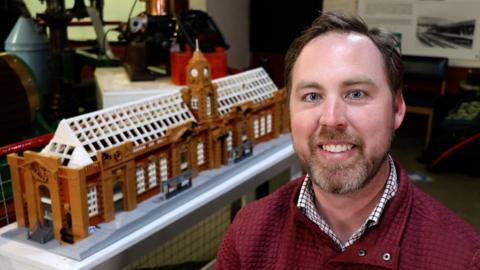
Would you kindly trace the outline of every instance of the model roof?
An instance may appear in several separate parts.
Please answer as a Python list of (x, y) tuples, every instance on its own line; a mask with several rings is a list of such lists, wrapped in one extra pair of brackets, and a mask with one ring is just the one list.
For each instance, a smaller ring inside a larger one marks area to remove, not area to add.
[[(132, 141), (135, 147), (164, 136), (168, 129), (191, 121), (197, 122), (193, 115), (185, 104), (178, 90), (173, 90), (156, 96), (104, 109), (62, 120), (58, 126), (54, 136), (47, 146), (43, 149), (42, 153), (60, 157), (63, 165), (70, 167), (78, 167), (90, 164), (95, 160), (97, 151), (110, 148), (126, 141)], [(249, 101), (257, 103), (272, 97), (274, 92), (279, 91), (262, 67), (211, 81), (217, 85), (218, 99), (218, 106), (220, 114), (224, 115), (230, 111), (232, 107)]]
[(83, 166), (91, 163), (95, 160), (97, 151), (109, 148), (129, 140), (136, 146), (164, 136), (167, 129), (191, 121), (195, 121), (192, 114), (184, 103), (179, 92), (168, 93), (117, 106), (62, 120), (58, 126), (54, 136), (50, 142), (41, 152), (44, 153), (59, 156), (63, 165), (71, 167)]
[(251, 70), (234, 75), (217, 79), (213, 81), (218, 87), (217, 91), (218, 95), (218, 109), (221, 115), (227, 114), (234, 106), (250, 101), (254, 103), (259, 103), (272, 97), (273, 95), (278, 89), (263, 68), (257, 68), (252, 70)]

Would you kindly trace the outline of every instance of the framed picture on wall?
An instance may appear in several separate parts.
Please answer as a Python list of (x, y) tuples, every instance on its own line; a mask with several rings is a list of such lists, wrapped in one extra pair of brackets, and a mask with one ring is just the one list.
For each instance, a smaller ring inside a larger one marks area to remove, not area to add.
[(359, 0), (358, 13), (362, 16), (369, 26), (381, 27), (393, 32), (400, 38), (401, 49), (403, 54), (428, 56), (441, 56), (455, 59), (470, 60), (480, 60), (480, 42), (479, 38), (480, 32), (479, 26), (480, 18), (480, 1), (450, 0), (437, 1), (427, 0), (402, 0), (398, 1), (366, 0)]

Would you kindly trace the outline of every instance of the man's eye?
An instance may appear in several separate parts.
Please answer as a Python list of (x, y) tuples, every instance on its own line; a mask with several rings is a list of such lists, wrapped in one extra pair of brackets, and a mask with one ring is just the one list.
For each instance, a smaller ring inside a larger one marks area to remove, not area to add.
[(319, 101), (321, 97), (320, 96), (318, 93), (309, 93), (304, 96), (304, 100), (308, 102), (315, 102)]
[(351, 99), (360, 99), (365, 97), (365, 93), (363, 91), (359, 90), (354, 90), (349, 93), (347, 97)]

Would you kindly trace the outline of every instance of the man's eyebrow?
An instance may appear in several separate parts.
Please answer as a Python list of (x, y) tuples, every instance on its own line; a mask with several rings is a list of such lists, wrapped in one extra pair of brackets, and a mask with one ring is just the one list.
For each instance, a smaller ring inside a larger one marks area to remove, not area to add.
[(342, 83), (343, 86), (350, 86), (360, 84), (374, 85), (375, 84), (373, 80), (369, 77), (365, 76), (358, 76), (360, 77), (356, 77), (348, 79), (343, 82)]
[(301, 80), (295, 87), (295, 89), (303, 89), (307, 88), (320, 89), (318, 90), (325, 88), (322, 85), (317, 82), (313, 81), (307, 81)]
[[(359, 77), (355, 77), (347, 79), (341, 83), (343, 87), (361, 84), (371, 85), (375, 85), (374, 81), (369, 77), (367, 76), (357, 76)], [(308, 81), (302, 80), (293, 88), (298, 89), (314, 89), (321, 90), (325, 88), (319, 83), (315, 81)]]

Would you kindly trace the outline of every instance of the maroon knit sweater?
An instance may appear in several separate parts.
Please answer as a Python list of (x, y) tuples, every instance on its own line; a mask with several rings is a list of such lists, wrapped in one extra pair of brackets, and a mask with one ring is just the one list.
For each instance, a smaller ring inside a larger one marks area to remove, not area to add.
[(301, 213), (296, 204), (303, 177), (290, 183), (263, 199), (251, 203), (240, 210), (224, 238), (217, 255), (216, 269), (409, 269), (446, 269), (451, 270), (480, 269), (480, 234), (451, 211), (440, 204), (421, 191), (412, 184), (403, 170), (399, 170), (399, 184), (397, 193), (387, 205), (377, 226), (373, 227), (352, 245), (342, 252), (335, 242)]

